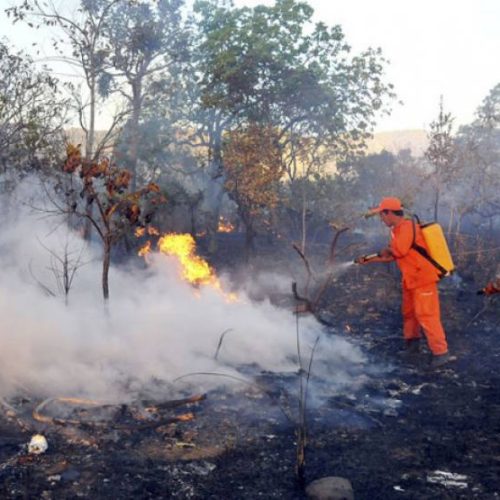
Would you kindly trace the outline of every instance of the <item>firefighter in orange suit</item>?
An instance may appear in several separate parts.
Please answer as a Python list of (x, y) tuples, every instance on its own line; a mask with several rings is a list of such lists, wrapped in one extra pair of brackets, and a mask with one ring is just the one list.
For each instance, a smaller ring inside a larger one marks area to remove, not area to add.
[(437, 284), (439, 280), (439, 272), (434, 265), (412, 248), (413, 243), (428, 249), (419, 226), (411, 220), (405, 218), (401, 202), (398, 198), (388, 197), (382, 199), (378, 207), (372, 209), (370, 213), (379, 214), (381, 221), (391, 229), (391, 238), (389, 246), (373, 256), (357, 258), (355, 262), (361, 264), (396, 261), (402, 276), (402, 298), (403, 332), (407, 349), (411, 352), (418, 352), (423, 329), (430, 351), (432, 352), (431, 367), (439, 367), (452, 359), (449, 354), (446, 336), (440, 318), (440, 308)]

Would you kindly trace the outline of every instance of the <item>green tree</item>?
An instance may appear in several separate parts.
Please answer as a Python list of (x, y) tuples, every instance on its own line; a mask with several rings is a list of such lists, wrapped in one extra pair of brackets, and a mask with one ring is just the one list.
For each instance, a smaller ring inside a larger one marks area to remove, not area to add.
[[(193, 68), (199, 90), (198, 104), (193, 107), (193, 122), (197, 124), (197, 139), (205, 145), (208, 157), (208, 170), (213, 181), (211, 198), (220, 202), (223, 194), (224, 160), (221, 147), (224, 133), (236, 129), (246, 123), (258, 123), (264, 126), (271, 126), (279, 131), (279, 142), (284, 164), (288, 165), (290, 177), (294, 177), (292, 170), (297, 163), (307, 158), (311, 167), (318, 168), (329, 159), (359, 151), (373, 124), (376, 113), (381, 110), (383, 101), (392, 95), (391, 86), (383, 83), (382, 78), (385, 63), (379, 50), (369, 50), (353, 57), (339, 26), (329, 27), (312, 21), (313, 10), (308, 4), (289, 0), (277, 0), (273, 6), (236, 9), (223, 2), (204, 0), (195, 3), (196, 26)], [(307, 165), (306, 172), (313, 172)]]
[(115, 116), (103, 140), (97, 143), (96, 126), (96, 117), (99, 106), (110, 95), (110, 52), (109, 43), (104, 35), (113, 14), (113, 8), (119, 5), (124, 6), (130, 0), (80, 0), (78, 6), (69, 12), (66, 6), (56, 5), (52, 2), (42, 2), (38, 0), (27, 0), (18, 6), (6, 9), (7, 14), (16, 22), (23, 21), (33, 28), (39, 29), (43, 25), (53, 30), (52, 45), (54, 53), (45, 59), (50, 62), (62, 62), (68, 64), (73, 70), (80, 71), (87, 91), (81, 92), (79, 86), (73, 86), (73, 107), (76, 111), (80, 125), (85, 135), (84, 150), (86, 159), (91, 160), (94, 156), (98, 156), (122, 118), (119, 114)]
[[(71, 84), (72, 106), (84, 135), (83, 143), (86, 162), (99, 157), (103, 149), (109, 145), (122, 121), (122, 113), (115, 113), (106, 132), (98, 142), (97, 138), (96, 121), (97, 111), (110, 95), (112, 78), (109, 42), (105, 34), (114, 13), (113, 8), (119, 5), (123, 8), (130, 0), (80, 0), (78, 6), (71, 11), (65, 6), (37, 0), (26, 0), (17, 7), (7, 9), (7, 13), (16, 21), (22, 20), (32, 27), (39, 29), (42, 24), (52, 30), (57, 27), (52, 39), (53, 55), (47, 58), (48, 61), (65, 63), (83, 77), (85, 92), (80, 84)], [(84, 232), (85, 239), (90, 239), (92, 226), (88, 217)], [(87, 209), (91, 215), (91, 205)]]
[[(270, 214), (278, 204), (278, 185), (283, 173), (276, 132), (269, 127), (265, 128), (256, 125), (252, 125), (246, 129), (229, 134), (225, 141), (223, 149), (225, 160), (225, 187), (231, 199), (236, 203), (239, 216), (245, 228), (246, 238), (246, 253), (247, 259), (254, 250), (254, 239), (256, 235), (256, 226), (258, 222)], [(268, 227), (271, 222), (267, 221)]]
[(456, 139), (457, 147), (457, 162), (460, 168), (459, 174), (452, 185), (456, 216), (454, 223), (456, 235), (460, 232), (463, 217), (478, 215), (484, 220), (497, 218), (500, 214), (500, 83), (490, 91), (476, 111), (476, 118), (472, 123), (459, 129)]
[(452, 134), (453, 120), (451, 113), (444, 112), (443, 101), (442, 96), (440, 100), (438, 118), (430, 124), (429, 145), (424, 154), (432, 167), (432, 170), (429, 176), (434, 188), (434, 220), (438, 220), (438, 214), (441, 195), (444, 188), (450, 181), (453, 177), (455, 172), (455, 156), (456, 156), (454, 139)]
[[(125, 4), (115, 5), (113, 9), (113, 21), (105, 33), (110, 47), (112, 64), (114, 69), (114, 84), (126, 100), (129, 117), (120, 137), (120, 146), (117, 152), (122, 162), (133, 173), (132, 188), (135, 189), (139, 175), (138, 166), (141, 144), (149, 143), (148, 136), (156, 130), (140, 126), (145, 112), (157, 106), (159, 95), (170, 95), (169, 86), (172, 82), (178, 63), (186, 57), (186, 44), (183, 31), (181, 15), (182, 0), (159, 0), (155, 2), (147, 1), (136, 1)], [(163, 111), (168, 114), (168, 109)]]
[[(63, 137), (62, 132), (67, 104), (60, 93), (58, 81), (48, 73), (36, 70), (32, 61), (28, 56), (19, 52), (14, 53), (6, 44), (0, 41), (0, 72), (3, 76), (0, 80), (0, 173), (12, 173), (10, 188), (14, 185), (16, 177), (27, 172), (39, 171), (50, 166), (50, 160), (56, 157), (61, 147)], [(7, 176), (2, 176), (5, 183)]]

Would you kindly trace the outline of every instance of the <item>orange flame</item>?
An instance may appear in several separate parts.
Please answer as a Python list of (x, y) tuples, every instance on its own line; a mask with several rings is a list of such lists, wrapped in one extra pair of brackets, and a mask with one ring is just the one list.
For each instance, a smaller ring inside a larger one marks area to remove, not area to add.
[(208, 263), (195, 253), (195, 241), (189, 233), (181, 234), (170, 233), (161, 237), (158, 242), (158, 247), (162, 253), (169, 255), (173, 255), (177, 256), (182, 266), (182, 270), (183, 278), (196, 285), (203, 284), (213, 284), (217, 279)]
[(227, 221), (221, 216), (219, 218), (218, 228), (217, 231), (223, 233), (228, 233), (233, 232), (235, 228), (234, 225)]
[(160, 234), (159, 230), (152, 226), (147, 226), (149, 227), (137, 227), (135, 230), (134, 235), (138, 238), (144, 236), (146, 233), (151, 236), (157, 236)]
[(177, 419), (180, 421), (190, 421), (194, 419), (194, 414), (191, 412), (187, 412), (189, 413), (182, 414), (177, 416)]
[(151, 243), (152, 242), (148, 241), (139, 249), (138, 254), (139, 256), (144, 257), (150, 253), (151, 249)]
[[(216, 289), (224, 295), (229, 302), (233, 302), (237, 301), (237, 295), (233, 293), (227, 293), (222, 290), (221, 284), (212, 267), (201, 257), (196, 254), (196, 244), (194, 239), (191, 234), (185, 233), (184, 234), (170, 233), (160, 237), (157, 244), (161, 253), (168, 255), (177, 257), (182, 267), (182, 278), (195, 286), (208, 285)], [(151, 242), (149, 241), (139, 250), (138, 255), (146, 258), (151, 251)]]

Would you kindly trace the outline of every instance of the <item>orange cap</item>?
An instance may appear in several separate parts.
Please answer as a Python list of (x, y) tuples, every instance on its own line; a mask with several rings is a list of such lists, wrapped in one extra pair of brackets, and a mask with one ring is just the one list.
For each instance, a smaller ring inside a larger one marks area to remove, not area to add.
[(399, 211), (403, 209), (403, 206), (399, 198), (392, 197), (387, 197), (382, 199), (378, 207), (372, 208), (369, 213), (373, 214), (378, 213), (384, 210)]

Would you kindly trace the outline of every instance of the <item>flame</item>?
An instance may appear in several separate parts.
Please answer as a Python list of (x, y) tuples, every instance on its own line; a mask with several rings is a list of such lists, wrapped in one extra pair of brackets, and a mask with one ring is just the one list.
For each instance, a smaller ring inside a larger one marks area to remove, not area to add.
[[(159, 238), (157, 245), (160, 252), (166, 255), (177, 257), (182, 267), (181, 273), (184, 279), (195, 286), (206, 285), (213, 287), (222, 293), (229, 302), (237, 301), (237, 295), (233, 293), (227, 293), (223, 291), (222, 286), (212, 267), (203, 258), (196, 254), (196, 244), (194, 239), (191, 234), (187, 233), (182, 234), (174, 233), (170, 233), (164, 235)], [(145, 257), (151, 252), (151, 243), (149, 240), (139, 251), (139, 255)]]
[(220, 215), (219, 220), (217, 232), (228, 233), (233, 232), (235, 228), (234, 225), (227, 221), (221, 216)]
[(139, 256), (144, 257), (150, 253), (151, 249), (151, 241), (148, 241), (139, 249), (138, 254)]
[(177, 418), (180, 421), (189, 421), (194, 419), (194, 414), (190, 412), (180, 415), (178, 415)]
[(168, 255), (173, 255), (178, 258), (182, 266), (182, 272), (183, 278), (195, 285), (206, 284), (213, 284), (217, 279), (212, 269), (206, 261), (195, 253), (195, 249), (196, 245), (193, 236), (187, 233), (183, 234), (170, 233), (161, 237), (158, 242), (158, 247), (161, 252)]
[(144, 236), (146, 233), (151, 236), (157, 236), (160, 234), (159, 230), (152, 226), (148, 226), (147, 228), (145, 227), (137, 227), (135, 230), (134, 235), (138, 238)]

